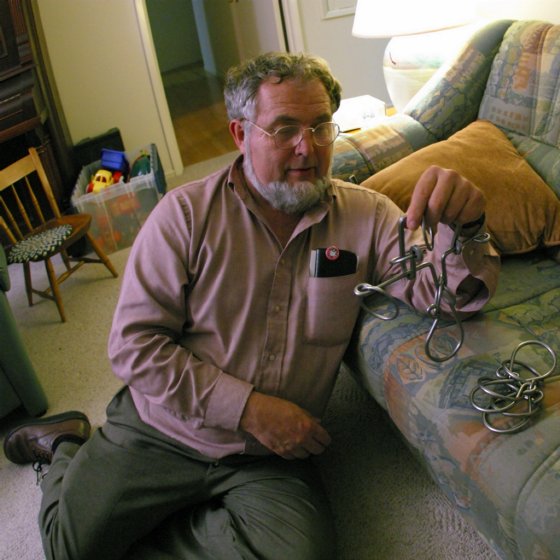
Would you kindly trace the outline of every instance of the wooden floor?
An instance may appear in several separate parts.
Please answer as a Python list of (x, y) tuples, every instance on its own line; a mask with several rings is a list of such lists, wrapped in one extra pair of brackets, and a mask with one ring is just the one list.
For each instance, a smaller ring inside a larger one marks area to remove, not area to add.
[(167, 72), (162, 76), (165, 91), (176, 135), (184, 165), (187, 166), (234, 151), (236, 147), (229, 133), (227, 116), (223, 100), (222, 85), (219, 79), (205, 72), (201, 65), (194, 65)]

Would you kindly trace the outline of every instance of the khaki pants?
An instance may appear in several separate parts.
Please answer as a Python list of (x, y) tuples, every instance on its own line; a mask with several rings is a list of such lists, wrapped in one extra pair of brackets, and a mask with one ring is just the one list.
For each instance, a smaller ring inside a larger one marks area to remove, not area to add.
[(277, 457), (236, 456), (214, 461), (162, 434), (140, 421), (128, 390), (124, 389), (115, 396), (107, 410), (108, 422), (81, 447), (71, 443), (63, 443), (57, 449), (48, 473), (42, 483), (43, 497), (39, 518), (44, 547), (48, 560), (105, 560), (141, 557), (143, 547), (152, 551), (146, 559), (172, 558), (226, 560), (242, 559), (325, 560), (334, 556), (333, 528), (329, 508), (318, 475), (310, 461), (287, 461)]

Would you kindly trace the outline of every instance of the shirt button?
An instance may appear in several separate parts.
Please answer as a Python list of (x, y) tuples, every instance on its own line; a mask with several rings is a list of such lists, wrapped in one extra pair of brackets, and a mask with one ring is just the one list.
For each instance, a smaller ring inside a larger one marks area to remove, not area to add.
[(270, 354), (268, 359), (270, 360), (268, 361), (274, 361), (276, 359), (276, 355), (274, 354)]
[(281, 308), (280, 309), (280, 305), (276, 305), (274, 308), (274, 312), (278, 313), (279, 312)]

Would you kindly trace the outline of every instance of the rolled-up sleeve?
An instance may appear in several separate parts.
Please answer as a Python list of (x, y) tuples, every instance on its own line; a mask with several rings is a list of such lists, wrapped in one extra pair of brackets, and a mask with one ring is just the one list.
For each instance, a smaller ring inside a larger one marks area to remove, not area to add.
[[(390, 284), (385, 288), (391, 296), (403, 301), (422, 313), (434, 303), (438, 281), (442, 278), (442, 256), (447, 253), (445, 260), (445, 289), (452, 297), (458, 317), (465, 318), (479, 311), (495, 293), (500, 269), (500, 258), (490, 242), (478, 242), (473, 239), (459, 238), (459, 252), (451, 251), (455, 231), (449, 226), (439, 224), (437, 233), (434, 238), (433, 250), (425, 251), (421, 263), (428, 262), (433, 266), (420, 268), (413, 279), (403, 279)], [(391, 263), (391, 259), (400, 256), (397, 230), (393, 228), (380, 234), (381, 243), (385, 247), (379, 253), (383, 258), (378, 261), (379, 281), (386, 281), (401, 272), (400, 264)], [(414, 244), (422, 248), (424, 240), (420, 230), (413, 232), (406, 231), (405, 251), (409, 251)], [(441, 312), (449, 317), (452, 311), (447, 298), (441, 298)], [(434, 274), (437, 279), (434, 283)]]

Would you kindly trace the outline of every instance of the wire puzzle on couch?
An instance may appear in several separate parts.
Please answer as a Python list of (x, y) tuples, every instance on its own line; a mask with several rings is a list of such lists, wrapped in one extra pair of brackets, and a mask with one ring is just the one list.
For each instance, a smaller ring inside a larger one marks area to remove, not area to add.
[[(495, 373), (496, 377), (481, 377), (477, 385), (472, 391), (470, 397), (471, 403), (475, 409), (483, 413), (483, 423), (490, 430), (497, 433), (511, 433), (519, 431), (527, 425), (531, 418), (541, 410), (544, 396), (544, 382), (560, 380), (560, 375), (552, 375), (556, 367), (557, 361), (556, 354), (550, 346), (543, 342), (536, 340), (529, 340), (520, 343), (512, 353), (510, 359), (502, 361)], [(535, 345), (544, 348), (552, 360), (552, 365), (545, 373), (539, 372), (536, 368), (516, 359), (517, 353), (523, 348), (530, 345)], [(508, 418), (509, 422), (500, 425), (494, 421), (495, 416)]]
[[(439, 277), (435, 267), (432, 262), (422, 260), (427, 251), (432, 251), (434, 246), (432, 228), (426, 225), (425, 218), (422, 223), (424, 245), (412, 245), (407, 251), (405, 243), (406, 216), (402, 215), (399, 221), (398, 239), (399, 243), (399, 255), (390, 260), (393, 265), (400, 264), (401, 272), (376, 285), (365, 283), (358, 284), (354, 290), (355, 295), (364, 299), (361, 304), (362, 308), (375, 317), (384, 320), (391, 320), (397, 318), (399, 310), (395, 299), (385, 290), (388, 286), (400, 280), (405, 279), (411, 280), (415, 279), (418, 271), (427, 267), (431, 273), (436, 290), (434, 301), (426, 310), (427, 314), (434, 320), (428, 332), (424, 347), (426, 355), (435, 362), (445, 362), (454, 356), (462, 346), (464, 339), (464, 328), (456, 310), (456, 298), (447, 287), (447, 258), (452, 254), (459, 255), (465, 246), (471, 242), (484, 243), (490, 241), (490, 235), (485, 232), (463, 240), (459, 239), (462, 229), (460, 225), (454, 226), (454, 233), (450, 247), (442, 254), (440, 260), (441, 270)], [(448, 304), (459, 333), (456, 343), (449, 353), (437, 353), (432, 348), (432, 343), (442, 317), (442, 300)], [(382, 295), (393, 307), (393, 311), (385, 315), (375, 311), (365, 302), (365, 298), (374, 295)]]

